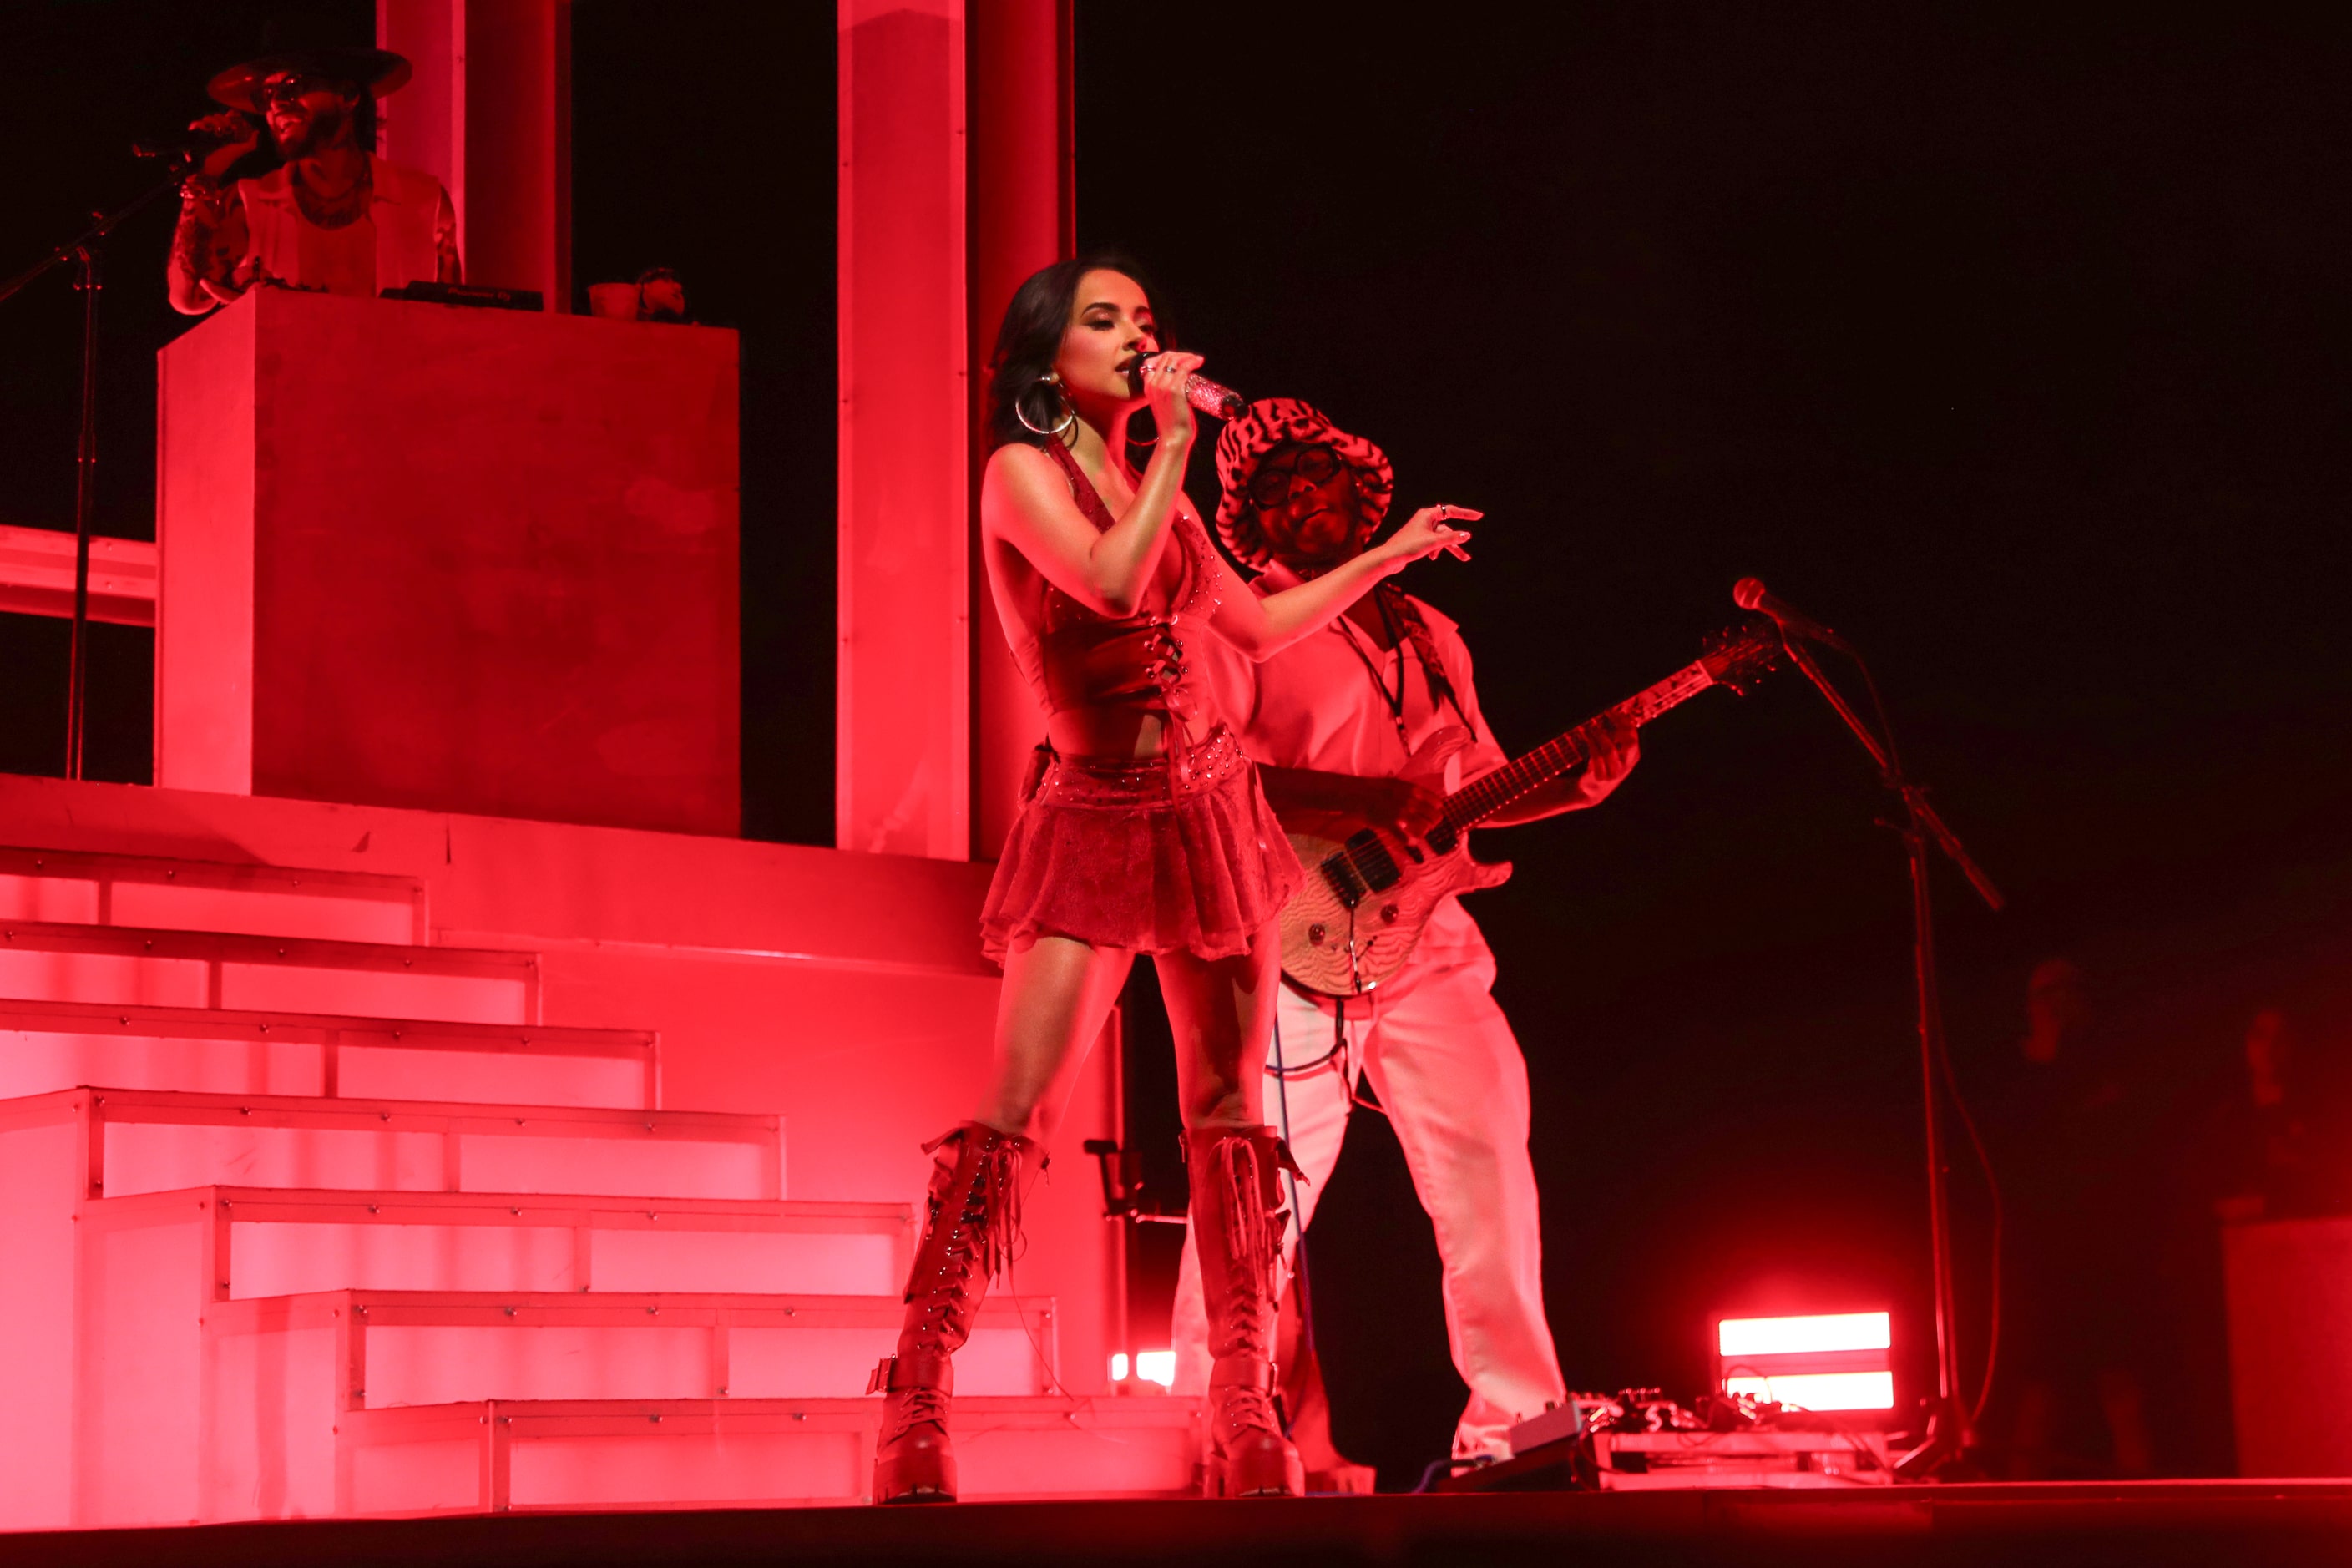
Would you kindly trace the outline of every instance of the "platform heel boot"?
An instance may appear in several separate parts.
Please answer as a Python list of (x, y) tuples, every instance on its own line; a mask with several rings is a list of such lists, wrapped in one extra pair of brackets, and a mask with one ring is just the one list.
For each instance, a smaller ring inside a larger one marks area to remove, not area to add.
[(1186, 1135), (1192, 1220), (1201, 1270), (1213, 1360), (1207, 1397), (1204, 1490), (1209, 1497), (1301, 1496), (1305, 1486), (1300, 1457), (1281, 1428), (1274, 1400), (1277, 1379), (1272, 1354), (1277, 1321), (1279, 1261), (1285, 1221), (1277, 1179), (1289, 1156), (1272, 1128), (1243, 1129), (1191, 1129)]
[(1019, 1242), (1023, 1166), (1036, 1152), (1032, 1141), (969, 1121), (927, 1147), (936, 1159), (928, 1194), (926, 1223), (908, 1286), (906, 1316), (895, 1353), (877, 1364), (866, 1391), (887, 1395), (877, 1446), (872, 1496), (876, 1503), (954, 1501), (957, 1471), (947, 1427), (952, 1390), (952, 1354), (966, 1342), (991, 1279), (1004, 1272)]

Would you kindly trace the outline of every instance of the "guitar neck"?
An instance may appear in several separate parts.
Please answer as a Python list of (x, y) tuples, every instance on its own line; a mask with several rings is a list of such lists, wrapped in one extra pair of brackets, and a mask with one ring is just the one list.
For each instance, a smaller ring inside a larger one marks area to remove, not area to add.
[(1715, 684), (1703, 661), (1695, 661), (1669, 677), (1450, 795), (1440, 823), (1427, 837), (1439, 849), (1448, 848), (1459, 833), (1584, 764), (1591, 755), (1591, 744), (1604, 722), (1614, 716), (1639, 727)]

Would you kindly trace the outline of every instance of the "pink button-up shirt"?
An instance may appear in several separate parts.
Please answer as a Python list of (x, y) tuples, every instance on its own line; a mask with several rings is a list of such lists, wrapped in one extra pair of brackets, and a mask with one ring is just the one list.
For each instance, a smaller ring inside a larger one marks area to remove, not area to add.
[[(1468, 720), (1474, 741), (1449, 763), (1442, 784), (1447, 793), (1507, 761), (1477, 705), (1471, 658), (1454, 621), (1415, 598), (1441, 668), (1464, 711), (1433, 692), (1411, 638), (1384, 652), (1344, 615), (1259, 664), (1215, 637), (1201, 638), (1197, 665), (1204, 671), (1220, 711), (1255, 763), (1361, 776), (1397, 776), (1405, 773), (1410, 756), (1439, 731)], [(1456, 899), (1447, 898), (1439, 904), (1407, 967), (1383, 991), (1401, 994), (1418, 967), (1485, 957), (1485, 941)], [(1301, 579), (1277, 562), (1249, 585), (1261, 596), (1296, 585)], [(1373, 683), (1373, 668), (1392, 695), (1402, 677), (1402, 725)]]
[[(1416, 598), (1440, 666), (1465, 713), (1433, 693), (1411, 638), (1386, 651), (1344, 615), (1260, 664), (1213, 638), (1203, 641), (1202, 659), (1220, 708), (1251, 757), (1259, 763), (1363, 776), (1395, 776), (1405, 773), (1409, 757), (1439, 731), (1469, 721), (1475, 741), (1446, 771), (1448, 790), (1506, 762), (1478, 707), (1470, 657), (1454, 621)], [(1260, 597), (1295, 585), (1301, 579), (1277, 563), (1250, 584)], [(1402, 726), (1374, 683), (1374, 669), (1391, 694), (1402, 679)]]

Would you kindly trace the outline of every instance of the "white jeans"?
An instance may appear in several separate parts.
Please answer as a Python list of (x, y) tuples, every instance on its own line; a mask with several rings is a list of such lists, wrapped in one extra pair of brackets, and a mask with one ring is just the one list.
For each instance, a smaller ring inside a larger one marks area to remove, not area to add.
[[(1356, 1078), (1368, 1076), (1389, 1115), (1433, 1231), (1443, 1267), (1442, 1290), (1453, 1361), (1471, 1393), (1454, 1440), (1455, 1457), (1508, 1456), (1507, 1428), (1566, 1397), (1542, 1300), (1538, 1200), (1528, 1148), (1530, 1111), (1525, 1064), (1507, 1019), (1490, 994), (1495, 962), (1468, 914), (1450, 898), (1440, 906), (1395, 987), (1347, 1005), (1348, 1049), (1308, 1075), (1265, 1084), (1265, 1116), (1285, 1136), (1307, 1179), (1299, 1184), (1284, 1252), (1286, 1266), (1340, 1153)], [(1179, 1277), (1172, 1326), (1179, 1394), (1204, 1391), (1210, 1360), (1197, 1260), (1189, 1236)], [(1285, 987), (1278, 1010), (1280, 1058), (1295, 1068), (1332, 1051), (1336, 1033), (1332, 1015)]]

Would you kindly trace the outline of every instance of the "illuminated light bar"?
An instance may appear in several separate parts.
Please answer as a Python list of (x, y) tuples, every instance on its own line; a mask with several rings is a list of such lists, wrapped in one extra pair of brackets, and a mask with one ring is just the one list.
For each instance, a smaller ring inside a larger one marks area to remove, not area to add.
[[(1135, 1358), (1135, 1375), (1138, 1380), (1155, 1383), (1164, 1387), (1172, 1387), (1175, 1372), (1175, 1352), (1171, 1350), (1139, 1352)], [(1126, 1381), (1129, 1374), (1129, 1359), (1126, 1352), (1113, 1352), (1110, 1358), (1110, 1379), (1114, 1384)]]
[(1726, 1391), (1814, 1411), (1876, 1410), (1893, 1408), (1895, 1401), (1891, 1370), (1817, 1373), (1792, 1373), (1775, 1376), (1736, 1374), (1725, 1379)]
[(1718, 1322), (1718, 1353), (1725, 1358), (1860, 1351), (1885, 1351), (1891, 1347), (1891, 1314), (1884, 1311), (1769, 1318), (1727, 1319)]

